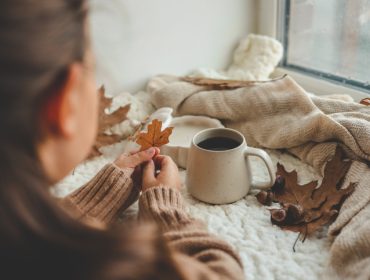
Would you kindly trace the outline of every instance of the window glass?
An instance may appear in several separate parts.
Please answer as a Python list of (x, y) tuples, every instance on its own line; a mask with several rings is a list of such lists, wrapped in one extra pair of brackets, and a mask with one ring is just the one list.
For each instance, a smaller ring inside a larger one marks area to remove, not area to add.
[(282, 65), (289, 67), (316, 75), (363, 88), (370, 89), (369, 83), (370, 81), (370, 0), (286, 0), (284, 11), (285, 15), (284, 26), (284, 35), (285, 57)]

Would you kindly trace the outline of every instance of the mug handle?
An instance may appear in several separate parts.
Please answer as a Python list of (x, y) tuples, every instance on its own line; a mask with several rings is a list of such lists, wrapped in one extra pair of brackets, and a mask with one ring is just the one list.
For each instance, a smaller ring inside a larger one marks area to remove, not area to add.
[(263, 150), (247, 146), (245, 150), (244, 151), (244, 155), (247, 160), (248, 155), (249, 156), (256, 156), (262, 159), (264, 162), (267, 168), (269, 175), (269, 181), (261, 182), (252, 182), (252, 186), (259, 189), (265, 189), (269, 188), (274, 184), (275, 180), (275, 174), (273, 166), (273, 164), (269, 155)]

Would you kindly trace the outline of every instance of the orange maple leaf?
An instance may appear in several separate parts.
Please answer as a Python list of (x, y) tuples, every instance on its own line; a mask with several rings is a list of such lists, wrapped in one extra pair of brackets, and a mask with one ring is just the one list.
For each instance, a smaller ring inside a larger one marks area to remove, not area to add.
[(168, 127), (162, 131), (161, 130), (162, 126), (162, 122), (156, 119), (154, 119), (151, 124), (148, 125), (148, 130), (147, 132), (143, 132), (138, 135), (136, 142), (137, 144), (141, 145), (141, 147), (140, 151), (146, 150), (147, 149), (151, 147), (159, 147), (165, 144), (169, 143), (169, 137), (172, 133), (173, 127)]

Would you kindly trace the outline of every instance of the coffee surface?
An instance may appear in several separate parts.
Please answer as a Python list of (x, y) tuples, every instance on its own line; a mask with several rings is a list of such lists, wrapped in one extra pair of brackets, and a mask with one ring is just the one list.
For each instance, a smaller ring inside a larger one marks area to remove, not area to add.
[(232, 149), (237, 147), (241, 144), (239, 142), (233, 139), (225, 137), (213, 137), (204, 140), (197, 144), (199, 147), (204, 149), (216, 151), (220, 151)]

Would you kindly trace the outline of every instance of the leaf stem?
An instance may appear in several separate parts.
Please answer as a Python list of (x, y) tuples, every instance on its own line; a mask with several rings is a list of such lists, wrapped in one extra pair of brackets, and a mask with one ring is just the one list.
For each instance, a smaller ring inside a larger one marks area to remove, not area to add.
[(293, 245), (293, 252), (296, 252), (295, 247), (299, 238), (300, 238), (301, 232), (300, 232), (295, 240), (294, 244)]

